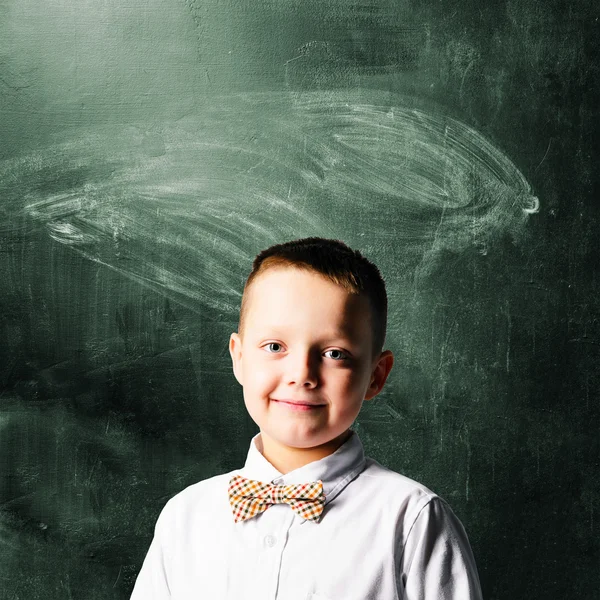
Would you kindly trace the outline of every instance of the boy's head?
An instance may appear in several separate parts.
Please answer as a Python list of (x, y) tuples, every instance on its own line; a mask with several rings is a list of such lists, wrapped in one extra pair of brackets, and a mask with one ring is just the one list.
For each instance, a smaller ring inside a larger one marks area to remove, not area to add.
[(263, 455), (283, 473), (333, 453), (344, 442), (364, 400), (372, 399), (382, 388), (394, 361), (390, 351), (382, 352), (387, 320), (387, 300), (385, 285), (377, 268), (359, 253), (339, 241), (319, 238), (307, 238), (273, 246), (258, 254), (244, 288), (238, 332), (231, 335), (230, 348), (235, 376), (243, 387), (246, 406), (252, 418), (260, 426)]
[(255, 280), (270, 269), (287, 267), (320, 274), (343, 288), (349, 293), (363, 296), (370, 303), (368, 317), (370, 321), (374, 356), (382, 352), (385, 339), (387, 320), (387, 296), (384, 282), (378, 268), (359, 253), (338, 240), (310, 237), (271, 246), (259, 253), (253, 261), (252, 270), (245, 283), (241, 305), (238, 331), (242, 337), (247, 315), (251, 289)]

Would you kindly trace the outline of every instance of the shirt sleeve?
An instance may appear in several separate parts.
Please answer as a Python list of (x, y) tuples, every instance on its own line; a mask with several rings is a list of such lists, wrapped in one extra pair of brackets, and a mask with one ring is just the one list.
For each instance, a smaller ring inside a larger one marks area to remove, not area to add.
[(481, 588), (473, 554), (464, 528), (447, 503), (439, 497), (433, 497), (419, 512), (407, 536), (402, 559), (402, 580), (404, 592), (403, 600), (482, 600)]
[(169, 583), (169, 553), (166, 547), (166, 534), (168, 530), (167, 521), (167, 510), (168, 502), (160, 514), (155, 525), (154, 536), (136, 580), (130, 600), (171, 600), (171, 594)]

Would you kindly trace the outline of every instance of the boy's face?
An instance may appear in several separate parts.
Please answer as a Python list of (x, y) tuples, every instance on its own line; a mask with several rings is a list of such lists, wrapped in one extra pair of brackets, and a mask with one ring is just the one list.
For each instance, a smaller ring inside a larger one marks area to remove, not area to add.
[[(393, 363), (391, 352), (387, 351), (374, 358), (372, 352), (372, 335), (369, 305), (367, 298), (349, 293), (320, 274), (292, 268), (273, 268), (258, 276), (252, 284), (242, 339), (236, 332), (231, 335), (230, 348), (235, 376), (242, 386), (245, 404), (250, 415), (260, 428), (265, 457), (283, 473), (333, 453), (347, 438), (348, 430), (359, 413), (363, 400), (372, 398), (381, 390)], [(302, 408), (290, 402), (311, 403)]]

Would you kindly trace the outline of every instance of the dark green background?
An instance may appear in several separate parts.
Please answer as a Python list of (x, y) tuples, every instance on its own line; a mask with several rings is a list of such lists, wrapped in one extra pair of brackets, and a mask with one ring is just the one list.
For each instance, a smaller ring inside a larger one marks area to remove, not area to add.
[(370, 456), (430, 487), (448, 500), (466, 527), (476, 557), (485, 599), (600, 598), (598, 233), (598, 9), (592, 1), (433, 1), (417, 2), (149, 0), (91, 2), (0, 1), (0, 334), (0, 597), (9, 599), (127, 599), (151, 538), (155, 518), (167, 499), (192, 482), (242, 466), (255, 425), (246, 414), (227, 351), (228, 335), (235, 330), (241, 289), (255, 253), (273, 243), (313, 234), (342, 239), (378, 263), (388, 283), (390, 306), (387, 346), (397, 359), (384, 393), (364, 406), (355, 426)]

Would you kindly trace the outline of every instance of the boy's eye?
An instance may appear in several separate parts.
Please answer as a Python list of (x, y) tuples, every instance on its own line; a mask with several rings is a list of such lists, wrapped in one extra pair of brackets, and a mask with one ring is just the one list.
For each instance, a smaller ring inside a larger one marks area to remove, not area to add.
[(348, 357), (345, 353), (338, 349), (334, 349), (326, 351), (326, 353), (335, 353), (336, 355), (330, 357), (336, 360), (344, 360), (348, 358)]
[(279, 353), (279, 352), (281, 348), (281, 344), (277, 343), (269, 343), (265, 345), (265, 348), (269, 348), (270, 346), (274, 346), (279, 348), (270, 353)]

